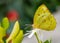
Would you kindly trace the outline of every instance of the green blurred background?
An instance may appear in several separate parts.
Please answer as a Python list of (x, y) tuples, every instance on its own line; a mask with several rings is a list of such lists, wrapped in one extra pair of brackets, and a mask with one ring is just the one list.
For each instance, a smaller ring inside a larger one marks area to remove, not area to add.
[[(27, 30), (23, 29), (26, 27), (25, 24), (32, 24), (33, 22), (33, 17), (36, 10), (41, 4), (45, 4), (49, 9), (51, 12), (55, 12), (57, 7), (60, 6), (60, 0), (0, 0), (0, 22), (2, 18), (6, 16), (8, 11), (12, 9), (15, 9), (19, 14), (19, 20), (21, 27), (25, 32)], [(11, 23), (11, 27), (10, 28), (14, 27), (12, 25), (15, 23)]]

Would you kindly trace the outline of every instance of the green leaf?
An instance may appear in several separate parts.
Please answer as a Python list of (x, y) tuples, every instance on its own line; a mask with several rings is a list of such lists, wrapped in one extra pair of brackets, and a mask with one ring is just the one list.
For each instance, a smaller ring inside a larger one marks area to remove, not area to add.
[(43, 43), (50, 43), (49, 40), (47, 40)]
[(8, 29), (9, 25), (9, 21), (7, 17), (5, 17), (6, 18), (3, 18), (2, 22), (2, 26), (6, 31)]
[(51, 38), (50, 40), (47, 40), (43, 43), (51, 43), (52, 42)]

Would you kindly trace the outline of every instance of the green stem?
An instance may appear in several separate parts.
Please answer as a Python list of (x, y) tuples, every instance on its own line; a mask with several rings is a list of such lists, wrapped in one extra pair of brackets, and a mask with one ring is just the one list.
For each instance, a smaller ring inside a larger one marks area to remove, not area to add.
[(42, 43), (41, 39), (40, 41), (37, 34), (35, 31), (36, 40), (37, 38), (38, 43)]

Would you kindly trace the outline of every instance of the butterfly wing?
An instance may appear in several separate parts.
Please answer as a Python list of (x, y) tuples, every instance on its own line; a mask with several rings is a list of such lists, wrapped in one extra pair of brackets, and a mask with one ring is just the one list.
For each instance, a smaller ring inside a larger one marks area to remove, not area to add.
[(35, 28), (37, 28), (45, 30), (54, 30), (56, 26), (56, 21), (54, 17), (48, 9), (43, 3), (40, 7), (39, 5), (39, 7), (35, 13), (33, 21), (34, 26), (33, 24), (34, 29)]

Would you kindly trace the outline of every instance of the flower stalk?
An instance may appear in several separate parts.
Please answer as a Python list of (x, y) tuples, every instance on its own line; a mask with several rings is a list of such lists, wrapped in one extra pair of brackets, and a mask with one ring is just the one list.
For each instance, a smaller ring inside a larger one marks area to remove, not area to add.
[(42, 43), (42, 42), (38, 37), (37, 33), (35, 31), (35, 36), (38, 42), (38, 43)]

